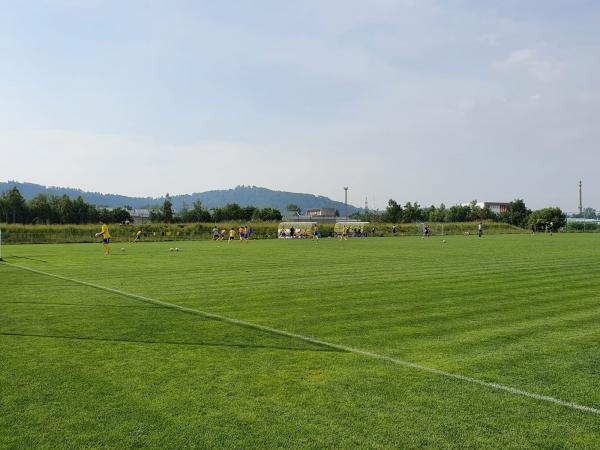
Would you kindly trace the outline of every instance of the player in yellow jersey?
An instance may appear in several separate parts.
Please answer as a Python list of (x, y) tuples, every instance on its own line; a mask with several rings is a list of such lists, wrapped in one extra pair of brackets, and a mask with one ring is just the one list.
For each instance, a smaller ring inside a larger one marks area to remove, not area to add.
[(315, 223), (312, 228), (312, 234), (311, 239), (316, 240), (318, 240), (320, 236), (320, 234), (318, 226)]
[(139, 242), (140, 242), (142, 233), (142, 230), (138, 230), (136, 234), (134, 239), (134, 243)]
[(347, 236), (349, 231), (349, 227), (344, 226), (342, 229), (342, 234), (340, 239), (345, 241), (347, 240)]
[(235, 239), (235, 232), (234, 228), (231, 228), (229, 232), (229, 236), (228, 243), (229, 243)]
[(100, 221), (101, 225), (101, 231), (96, 234), (96, 238), (102, 236), (102, 239), (104, 251), (105, 256), (108, 256), (110, 253), (110, 235), (108, 225), (102, 221)]

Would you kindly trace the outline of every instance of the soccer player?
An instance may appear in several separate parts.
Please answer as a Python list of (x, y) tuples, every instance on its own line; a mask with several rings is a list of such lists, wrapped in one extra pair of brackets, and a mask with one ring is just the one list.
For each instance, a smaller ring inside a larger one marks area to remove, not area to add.
[(219, 238), (220, 234), (218, 229), (215, 225), (212, 230), (213, 241), (214, 240), (219, 240)]
[(235, 239), (235, 232), (234, 228), (231, 228), (229, 232), (229, 235), (228, 244)]
[(108, 226), (104, 221), (100, 221), (101, 227), (101, 231), (96, 234), (96, 238), (102, 236), (103, 247), (104, 251), (104, 255), (107, 256), (110, 254), (110, 235)]
[(481, 238), (483, 234), (483, 229), (481, 221), (478, 225), (478, 237)]
[(138, 231), (135, 236), (134, 241), (134, 243), (139, 242), (140, 242), (142, 233), (142, 230), (138, 230)]
[(342, 229), (342, 233), (340, 239), (346, 241), (347, 239), (347, 238), (349, 227), (344, 226)]
[(313, 226), (312, 235), (312, 239), (314, 240), (318, 240), (320, 235), (318, 226), (316, 224)]

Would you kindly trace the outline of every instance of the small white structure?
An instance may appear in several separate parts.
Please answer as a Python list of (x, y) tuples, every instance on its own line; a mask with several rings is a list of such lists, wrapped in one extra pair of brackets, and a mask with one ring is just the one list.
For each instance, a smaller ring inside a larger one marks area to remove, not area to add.
[[(494, 213), (499, 214), (503, 213), (507, 211), (510, 203), (502, 202), (478, 202), (474, 205), (482, 209), (488, 209)], [(473, 203), (462, 203), (461, 206), (471, 206)]]
[(130, 211), (130, 215), (131, 215), (134, 222), (139, 224), (143, 224), (147, 222), (149, 222), (150, 214), (150, 210), (148, 209), (134, 209)]

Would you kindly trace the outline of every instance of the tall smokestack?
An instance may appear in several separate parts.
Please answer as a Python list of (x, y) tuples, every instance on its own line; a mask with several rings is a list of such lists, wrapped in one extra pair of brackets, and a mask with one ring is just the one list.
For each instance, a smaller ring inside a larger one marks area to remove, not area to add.
[(346, 221), (348, 218), (348, 214), (347, 197), (348, 187), (344, 187), (345, 193), (345, 215)]
[(579, 184), (579, 214), (581, 215), (583, 214), (582, 195), (582, 182), (580, 179)]

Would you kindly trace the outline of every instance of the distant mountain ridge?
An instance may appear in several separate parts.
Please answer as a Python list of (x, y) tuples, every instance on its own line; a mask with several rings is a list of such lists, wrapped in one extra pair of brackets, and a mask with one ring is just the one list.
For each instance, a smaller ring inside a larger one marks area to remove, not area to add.
[[(170, 196), (175, 209), (180, 210), (185, 203), (189, 208), (195, 200), (200, 200), (205, 208), (209, 209), (222, 207), (229, 203), (236, 203), (242, 206), (255, 206), (261, 208), (269, 207), (278, 209), (285, 215), (287, 205), (291, 203), (296, 204), (303, 212), (310, 208), (334, 208), (338, 210), (340, 215), (344, 215), (344, 203), (333, 200), (327, 197), (310, 194), (271, 190), (263, 187), (241, 185), (232, 189), (222, 190), (215, 190), (204, 192)], [(24, 198), (28, 200), (39, 194), (52, 195), (67, 195), (72, 198), (80, 196), (87, 202), (102, 207), (115, 207), (130, 206), (134, 208), (143, 208), (151, 205), (158, 206), (164, 201), (164, 197), (135, 197), (113, 194), (107, 194), (96, 192), (89, 192), (74, 188), (47, 186), (24, 182), (9, 181), (0, 183), (0, 193), (15, 187), (20, 191)], [(358, 207), (348, 204), (348, 215), (361, 210)]]

